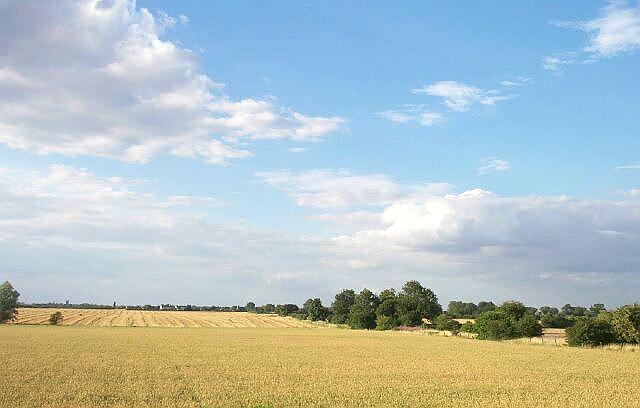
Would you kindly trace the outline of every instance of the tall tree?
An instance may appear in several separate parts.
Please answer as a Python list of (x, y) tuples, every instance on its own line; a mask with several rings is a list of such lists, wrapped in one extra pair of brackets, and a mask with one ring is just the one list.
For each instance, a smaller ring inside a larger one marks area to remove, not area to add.
[(355, 301), (355, 292), (350, 289), (343, 289), (340, 293), (336, 294), (334, 302), (332, 304), (332, 316), (331, 321), (336, 324), (343, 324), (347, 323), (349, 316), (350, 311)]
[(437, 297), (434, 292), (429, 289), (422, 286), (418, 281), (413, 280), (405, 283), (398, 297), (398, 315), (401, 324), (411, 326), (417, 326), (422, 324), (422, 318), (432, 319), (436, 316), (442, 313), (442, 308), (438, 301)]
[(7, 280), (0, 287), (0, 323), (12, 320), (16, 317), (17, 313), (18, 300), (20, 295)]
[(323, 320), (327, 319), (328, 311), (322, 304), (321, 300), (318, 297), (313, 299), (308, 299), (304, 304), (303, 309), (306, 315), (306, 318), (313, 321)]
[(379, 330), (388, 330), (398, 326), (399, 326), (397, 308), (397, 295), (394, 289), (386, 289), (379, 293), (379, 304), (376, 309), (376, 328)]
[(348, 322), (349, 326), (355, 329), (372, 329), (376, 327), (376, 308), (378, 307), (379, 301), (378, 297), (369, 290), (365, 288), (355, 297), (355, 301), (350, 311)]

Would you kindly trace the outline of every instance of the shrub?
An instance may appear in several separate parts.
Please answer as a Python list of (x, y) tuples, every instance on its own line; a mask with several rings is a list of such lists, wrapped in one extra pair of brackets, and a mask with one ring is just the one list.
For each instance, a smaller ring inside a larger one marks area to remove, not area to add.
[(434, 325), (437, 330), (442, 330), (456, 332), (461, 328), (461, 324), (449, 316), (445, 314), (441, 314), (434, 319)]
[(467, 321), (461, 325), (459, 331), (462, 332), (472, 333), (475, 332), (475, 327), (473, 322), (469, 321)]
[(60, 311), (56, 311), (56, 312), (50, 315), (49, 319), (49, 323), (52, 325), (57, 325), (62, 322), (63, 318), (63, 316), (61, 312)]
[(541, 336), (543, 331), (542, 327), (538, 322), (534, 315), (530, 314), (525, 314), (521, 319), (517, 321), (517, 329), (519, 336), (526, 337), (537, 337)]
[(630, 305), (623, 306), (613, 312), (611, 322), (614, 331), (620, 341), (624, 343), (633, 343), (635, 344), (640, 343), (640, 305), (636, 304)]
[(498, 340), (509, 339), (518, 337), (518, 331), (516, 327), (517, 322), (512, 315), (503, 311), (496, 310), (480, 314), (475, 324), (475, 332), (478, 333), (478, 338), (481, 339)]
[(616, 338), (611, 324), (605, 320), (594, 318), (579, 318), (574, 325), (566, 330), (567, 342), (570, 346), (598, 346), (608, 344), (615, 342)]

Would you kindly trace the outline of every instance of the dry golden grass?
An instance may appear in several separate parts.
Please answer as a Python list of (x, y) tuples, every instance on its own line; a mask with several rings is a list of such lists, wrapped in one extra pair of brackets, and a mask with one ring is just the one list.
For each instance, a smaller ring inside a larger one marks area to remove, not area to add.
[(300, 406), (329, 407), (403, 406), (518, 407), (637, 407), (640, 384), (640, 353), (496, 342), (392, 332), (373, 332), (326, 328), (299, 328), (279, 329), (257, 328), (207, 328), (203, 329), (2, 325), (0, 329), (0, 407), (247, 407), (259, 405), (278, 407)]
[(63, 316), (62, 325), (74, 326), (129, 327), (234, 327), (276, 328), (299, 327), (316, 327), (313, 323), (276, 315), (256, 314), (241, 312), (211, 312), (191, 311), (187, 312), (169, 311), (144, 311), (117, 309), (106, 309), (102, 310), (90, 309), (20, 308), (18, 312), (18, 318), (13, 324), (48, 324), (50, 315), (56, 311), (60, 311)]

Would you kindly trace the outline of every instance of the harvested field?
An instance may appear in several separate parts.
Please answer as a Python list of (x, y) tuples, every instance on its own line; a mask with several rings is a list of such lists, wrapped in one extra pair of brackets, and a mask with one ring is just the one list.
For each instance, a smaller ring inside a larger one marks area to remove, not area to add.
[(63, 314), (63, 320), (61, 325), (70, 326), (128, 327), (211, 327), (230, 328), (234, 327), (245, 328), (269, 328), (316, 327), (315, 323), (269, 314), (257, 314), (242, 312), (217, 312), (195, 311), (184, 312), (176, 311), (147, 311), (116, 309), (71, 309), (39, 308), (20, 308), (18, 312), (18, 318), (13, 324), (48, 324), (50, 315), (58, 310)]

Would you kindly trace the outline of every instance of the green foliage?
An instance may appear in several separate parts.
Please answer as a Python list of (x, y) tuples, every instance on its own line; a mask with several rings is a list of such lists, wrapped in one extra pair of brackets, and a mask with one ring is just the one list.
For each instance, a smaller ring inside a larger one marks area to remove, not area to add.
[(477, 315), (488, 311), (492, 311), (496, 309), (497, 308), (495, 304), (493, 302), (489, 301), (482, 301), (478, 303), (477, 310)]
[(640, 343), (640, 305), (636, 304), (619, 307), (614, 313), (613, 311), (611, 322), (614, 332), (619, 340), (624, 343), (631, 343), (636, 344)]
[(476, 304), (469, 302), (467, 303), (459, 301), (450, 301), (447, 308), (447, 315), (453, 318), (474, 318), (477, 314), (478, 307)]
[(63, 316), (61, 312), (59, 311), (57, 311), (50, 315), (49, 320), (49, 324), (54, 325), (56, 325), (62, 322), (63, 318)]
[(397, 309), (398, 307), (397, 296), (394, 289), (386, 289), (379, 293), (379, 304), (376, 310), (376, 328), (379, 330), (388, 330), (397, 327), (399, 324)]
[(574, 322), (574, 320), (569, 319), (562, 315), (558, 314), (543, 314), (540, 319), (542, 327), (549, 328), (566, 328), (571, 326)]
[(283, 316), (289, 316), (299, 311), (299, 307), (297, 305), (293, 304), (278, 304), (275, 309), (275, 311), (278, 315)]
[(543, 328), (538, 322), (534, 314), (526, 313), (522, 318), (518, 320), (516, 325), (519, 336), (526, 337), (538, 337), (542, 335)]
[(348, 322), (349, 326), (354, 329), (372, 329), (376, 327), (376, 308), (378, 307), (379, 301), (378, 297), (369, 290), (365, 288), (357, 295), (356, 295), (354, 303), (350, 310)]
[(350, 311), (355, 301), (355, 292), (350, 289), (346, 289), (337, 294), (336, 294), (334, 302), (332, 304), (332, 315), (331, 322), (337, 324), (343, 324), (347, 323), (349, 316)]
[(516, 320), (520, 319), (524, 316), (527, 311), (526, 307), (523, 303), (516, 301), (506, 301), (497, 309), (511, 316)]
[(569, 346), (597, 346), (609, 344), (615, 342), (616, 338), (612, 325), (607, 321), (603, 319), (582, 317), (578, 319), (574, 325), (566, 330), (567, 342)]
[(517, 320), (509, 313), (499, 310), (485, 312), (479, 315), (474, 326), (479, 339), (498, 340), (517, 338), (518, 336)]
[(255, 313), (256, 311), (256, 306), (254, 302), (248, 302), (245, 307), (246, 311), (251, 313)]
[(20, 295), (7, 280), (0, 287), (0, 323), (2, 323), (13, 320), (16, 317), (17, 313), (18, 300)]
[(461, 325), (459, 331), (461, 332), (474, 333), (475, 331), (475, 326), (473, 322), (469, 321), (467, 321)]
[(398, 296), (398, 316), (400, 324), (410, 326), (420, 326), (423, 318), (432, 319), (442, 313), (442, 308), (438, 301), (437, 297), (433, 291), (424, 287), (418, 282), (414, 280), (406, 282)]
[(320, 298), (315, 298), (313, 299), (308, 299), (304, 304), (303, 309), (307, 319), (314, 321), (325, 320), (328, 315), (328, 310), (322, 304)]
[(587, 310), (585, 307), (577, 306), (573, 306), (570, 304), (565, 304), (561, 309), (561, 314), (562, 314), (567, 317), (571, 318), (572, 317), (574, 318), (583, 317), (587, 314)]
[(436, 329), (438, 330), (442, 330), (456, 332), (461, 328), (461, 324), (455, 320), (447, 314), (441, 314), (435, 318), (433, 322)]

